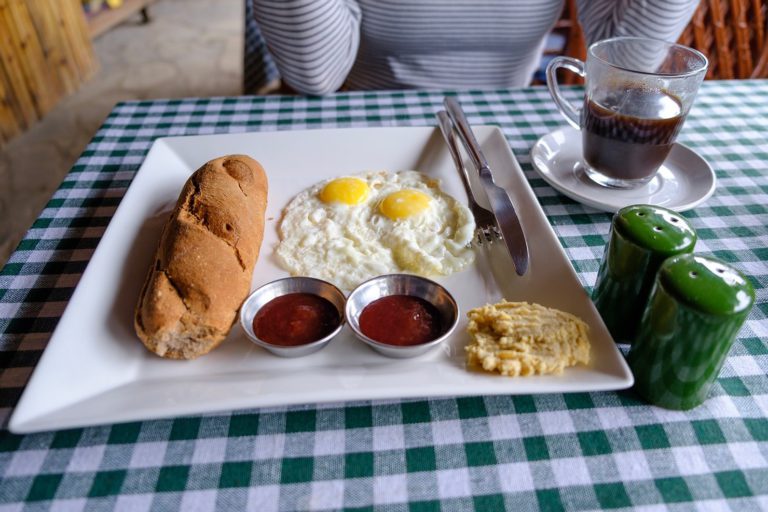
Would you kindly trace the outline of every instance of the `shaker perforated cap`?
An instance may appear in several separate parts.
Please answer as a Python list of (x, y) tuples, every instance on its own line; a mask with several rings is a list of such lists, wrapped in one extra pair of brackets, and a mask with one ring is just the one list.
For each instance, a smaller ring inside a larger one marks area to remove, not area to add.
[(739, 271), (724, 262), (713, 258), (691, 254), (684, 254), (670, 258), (663, 263), (659, 271), (659, 283), (666, 291), (680, 302), (704, 314), (721, 316), (738, 315), (751, 308), (755, 299), (755, 293), (752, 285)]
[(692, 251), (697, 239), (696, 231), (685, 218), (676, 212), (662, 207), (644, 204), (628, 206), (617, 211), (614, 221), (614, 226), (625, 239), (640, 247), (661, 255), (671, 255)]

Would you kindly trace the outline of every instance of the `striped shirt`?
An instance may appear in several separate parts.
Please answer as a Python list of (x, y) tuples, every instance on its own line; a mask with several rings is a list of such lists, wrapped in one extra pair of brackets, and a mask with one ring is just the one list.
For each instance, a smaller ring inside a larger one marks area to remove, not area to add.
[[(539, 63), (545, 39), (559, 17), (563, 7), (562, 0), (253, 0), (253, 14), (284, 81), (298, 92), (318, 95), (330, 93), (344, 87), (351, 89), (463, 88), (487, 89), (527, 85)], [(675, 41), (686, 26), (698, 4), (698, 0), (577, 0), (579, 17), (587, 43), (618, 35), (633, 35)]]

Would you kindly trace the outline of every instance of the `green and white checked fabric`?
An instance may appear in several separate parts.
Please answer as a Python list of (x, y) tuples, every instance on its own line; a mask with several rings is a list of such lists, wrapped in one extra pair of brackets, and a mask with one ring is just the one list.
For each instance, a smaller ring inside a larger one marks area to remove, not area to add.
[[(672, 412), (645, 405), (630, 392), (450, 398), (280, 407), (17, 436), (0, 430), (0, 511), (35, 510), (256, 510), (336, 510), (441, 511), (637, 509), (642, 510), (768, 510), (768, 144), (768, 81), (706, 82), (680, 138), (713, 163), (719, 182), (714, 197), (687, 214), (701, 236), (696, 250), (729, 261), (749, 276), (757, 291), (757, 303), (731, 351), (709, 401), (690, 412)], [(118, 103), (0, 274), (0, 416), (6, 421), (105, 228), (154, 139), (162, 136), (356, 126), (433, 126), (433, 114), (440, 109), (444, 91), (347, 93), (325, 98), (251, 97)], [(532, 170), (528, 153), (535, 139), (564, 124), (543, 88), (458, 94), (473, 124), (500, 124), (584, 286), (591, 290), (608, 232), (610, 216), (568, 200), (553, 190)]]

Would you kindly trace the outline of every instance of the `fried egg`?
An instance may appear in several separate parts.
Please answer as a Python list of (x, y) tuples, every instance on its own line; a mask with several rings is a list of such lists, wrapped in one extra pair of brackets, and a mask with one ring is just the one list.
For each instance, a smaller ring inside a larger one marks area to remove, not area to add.
[(385, 172), (375, 171), (336, 178), (318, 183), (295, 196), (285, 208), (279, 227), (280, 241), (276, 253), (281, 265), (293, 275), (311, 276), (332, 282), (341, 288), (349, 290), (365, 280), (386, 273), (403, 272), (429, 276), (447, 275), (462, 270), (473, 261), (474, 255), (468, 245), (473, 236), (474, 220), (468, 208), (440, 189), (439, 182), (416, 171)]

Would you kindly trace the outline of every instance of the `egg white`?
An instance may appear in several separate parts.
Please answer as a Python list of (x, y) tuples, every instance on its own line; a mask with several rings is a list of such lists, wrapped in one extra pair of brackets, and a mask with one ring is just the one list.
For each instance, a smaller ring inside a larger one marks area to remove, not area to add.
[[(366, 279), (387, 273), (403, 272), (429, 276), (448, 275), (463, 269), (474, 261), (474, 253), (468, 246), (474, 232), (474, 220), (468, 208), (440, 189), (439, 182), (416, 171), (403, 171), (397, 172), (373, 171), (353, 176), (365, 181), (369, 187), (368, 197), (360, 204), (326, 203), (319, 199), (320, 192), (331, 179), (316, 184), (295, 196), (284, 210), (279, 229), (280, 241), (276, 253), (281, 264), (293, 275), (311, 276), (329, 281), (344, 289), (350, 290)], [(427, 209), (413, 216), (395, 220), (390, 219), (380, 212), (379, 205), (389, 194), (404, 189), (413, 189), (428, 195), (430, 199)]]

